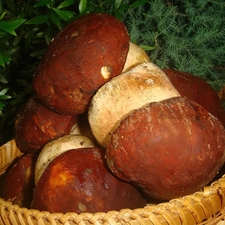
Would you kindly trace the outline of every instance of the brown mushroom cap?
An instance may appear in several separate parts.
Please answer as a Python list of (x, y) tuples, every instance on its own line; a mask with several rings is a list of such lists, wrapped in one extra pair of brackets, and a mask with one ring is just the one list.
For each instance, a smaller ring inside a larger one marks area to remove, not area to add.
[(74, 212), (78, 213), (87, 212), (91, 213), (98, 212), (106, 212), (110, 210), (119, 210), (123, 208), (128, 208), (132, 209), (146, 206), (146, 201), (138, 191), (130, 184), (117, 179), (109, 170), (105, 164), (104, 151), (103, 149), (96, 148), (86, 148), (72, 149), (62, 153), (51, 162), (42, 175), (35, 188), (33, 197), (32, 208), (40, 210), (46, 210), (50, 212)]
[(123, 69), (129, 49), (129, 36), (126, 27), (121, 21), (110, 15), (99, 13), (93, 13), (82, 17), (71, 23), (54, 38), (48, 47), (47, 51), (34, 74), (33, 87), (38, 97), (49, 107), (59, 113), (68, 114), (82, 113), (87, 110), (89, 102), (97, 89), (113, 77), (121, 73)]
[(222, 106), (222, 103), (220, 99), (218, 94), (216, 92), (206, 81), (199, 77), (189, 73), (184, 72), (171, 69), (165, 69), (162, 71), (164, 71), (170, 80), (171, 82), (180, 94), (181, 96), (186, 97), (197, 102), (212, 114), (217, 117), (224, 126), (225, 128), (225, 111)]
[(7, 201), (11, 201), (13, 204), (17, 204), (21, 207), (30, 207), (33, 196), (34, 180), (34, 172), (36, 160), (37, 157), (36, 154), (25, 154), (20, 157), (16, 159), (8, 169), (4, 175), (2, 180), (0, 183), (1, 188), (0, 189), (0, 197)]
[(42, 147), (50, 141), (54, 139), (70, 133), (71, 129), (77, 122), (77, 115), (65, 115), (59, 114), (45, 107), (40, 100), (33, 96), (24, 103), (17, 113), (15, 120), (15, 140), (17, 145), (21, 152), (26, 153), (39, 153)]
[(219, 120), (197, 103), (186, 98), (182, 97), (176, 97), (157, 102), (151, 103), (134, 111), (125, 118), (114, 132), (107, 150), (107, 162), (111, 170), (120, 178), (129, 181), (138, 186), (147, 194), (152, 197), (163, 200), (168, 200), (186, 195), (198, 191), (214, 178), (225, 160), (225, 131)]

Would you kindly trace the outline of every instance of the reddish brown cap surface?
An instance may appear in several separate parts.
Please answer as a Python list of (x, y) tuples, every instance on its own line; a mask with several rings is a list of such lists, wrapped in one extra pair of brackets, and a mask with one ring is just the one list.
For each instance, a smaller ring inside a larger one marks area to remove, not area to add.
[(104, 162), (104, 150), (97, 148), (83, 148), (81, 149), (75, 149), (64, 152), (53, 160), (45, 170), (40, 179), (36, 185), (32, 207), (41, 210), (46, 210), (52, 212), (75, 212), (79, 213), (84, 212), (102, 212), (112, 210), (119, 210), (123, 208), (128, 208), (132, 209), (146, 206), (146, 201), (133, 186), (118, 179), (109, 171)]
[(164, 69), (164, 71), (174, 86), (181, 95), (181, 96), (186, 97), (197, 102), (212, 114), (218, 118), (224, 126), (225, 128), (225, 111), (222, 106), (222, 103), (218, 95), (214, 89), (205, 81), (201, 78), (192, 74), (180, 71), (169, 69)]
[(2, 182), (0, 185), (1, 186), (0, 195), (4, 200), (9, 201), (20, 206), (21, 207), (30, 207), (33, 196), (34, 180), (34, 174), (36, 159), (37, 158), (35, 154), (25, 154), (27, 155), (23, 155), (15, 161), (11, 167), (5, 173)]
[(82, 113), (87, 110), (88, 105), (92, 97), (97, 89), (113, 77), (120, 74), (124, 66), (129, 49), (129, 36), (126, 28), (122, 22), (111, 15), (98, 13), (93, 13), (80, 18), (69, 25), (53, 39), (34, 75), (33, 86), (38, 97), (49, 107), (58, 112), (67, 114)]
[(164, 200), (168, 200), (186, 195), (191, 194), (199, 190), (212, 180), (217, 173), (224, 162), (225, 158), (225, 131), (220, 121), (209, 113), (201, 106), (195, 102), (182, 97), (176, 97), (155, 103), (151, 103), (141, 108), (136, 110), (125, 118), (113, 134), (107, 152), (107, 162), (112, 171), (120, 178), (131, 182), (141, 187), (144, 192), (153, 197)]
[(57, 138), (69, 133), (73, 125), (77, 123), (77, 115), (62, 115), (55, 112), (45, 107), (40, 100), (35, 97), (31, 97), (20, 109), (17, 114), (15, 120), (15, 140), (20, 151), (27, 153), (32, 153), (39, 152), (43, 146), (53, 139)]

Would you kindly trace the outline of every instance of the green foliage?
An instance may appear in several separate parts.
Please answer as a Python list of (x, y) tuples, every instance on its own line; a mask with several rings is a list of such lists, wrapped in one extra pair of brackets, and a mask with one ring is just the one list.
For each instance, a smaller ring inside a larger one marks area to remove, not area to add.
[(2, 111), (5, 106), (4, 102), (3, 101), (4, 100), (9, 99), (12, 97), (6, 94), (8, 90), (8, 88), (6, 88), (4, 89), (0, 92), (0, 100), (2, 100), (2, 103), (1, 101), (0, 104), (0, 116), (2, 116)]
[(34, 71), (39, 63), (46, 49), (53, 37), (69, 23), (85, 13), (94, 12), (103, 12), (111, 14), (123, 21), (127, 27), (132, 41), (140, 46), (147, 51), (152, 61), (162, 68), (173, 68), (184, 71), (189, 72), (201, 77), (211, 84), (218, 91), (225, 82), (225, 30), (224, 26), (225, 22), (225, 3), (221, 0), (216, 1), (212, 0), (195, 0), (186, 1), (181, 4), (179, 0), (66, 0), (62, 1), (56, 0), (0, 0), (0, 117), (0, 144), (11, 138), (13, 134), (13, 123), (16, 112), (24, 101), (32, 94), (32, 88), (31, 83)]
[(166, 2), (162, 0), (151, 0), (144, 7), (140, 7), (133, 11), (126, 17), (127, 25), (131, 36), (135, 42), (148, 45), (154, 45), (155, 47), (149, 54), (152, 61), (162, 68), (168, 67), (191, 73), (201, 77), (209, 83), (218, 91), (225, 82), (224, 70), (225, 64), (225, 13), (225, 3), (221, 0), (216, 1), (210, 0), (185, 1), (181, 3), (177, 0), (168, 1)]
[(0, 5), (0, 87), (0, 144), (11, 137), (12, 130), (12, 126), (16, 112), (23, 102), (29, 97), (32, 92), (31, 84), (33, 73), (37, 66), (52, 38), (79, 14), (78, 5), (74, 0), (66, 0), (62, 1), (52, 0), (28, 1), (1, 0)]

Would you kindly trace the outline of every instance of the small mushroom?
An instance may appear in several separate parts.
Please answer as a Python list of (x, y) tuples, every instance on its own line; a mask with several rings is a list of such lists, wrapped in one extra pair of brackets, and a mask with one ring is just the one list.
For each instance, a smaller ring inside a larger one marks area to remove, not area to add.
[(62, 153), (71, 149), (79, 148), (94, 147), (94, 145), (92, 141), (87, 137), (82, 135), (76, 134), (69, 134), (56, 139), (46, 144), (38, 156), (35, 168), (35, 184), (37, 183), (45, 170), (51, 162), (53, 160)]
[(14, 125), (15, 127), (15, 140), (17, 145), (21, 152), (26, 153), (39, 153), (45, 144), (54, 139), (70, 133), (71, 129), (77, 122), (77, 115), (63, 115), (55, 112), (45, 106), (36, 96), (33, 96), (27, 100), (18, 111), (16, 116)]
[(37, 155), (35, 154), (29, 153), (23, 155), (15, 160), (12, 164), (4, 174), (2, 181), (0, 181), (0, 197), (4, 199), (6, 201), (10, 201), (14, 204), (18, 205), (21, 207), (25, 207), (30, 208), (31, 206), (31, 202), (33, 198), (34, 178), (35, 162), (36, 164)]

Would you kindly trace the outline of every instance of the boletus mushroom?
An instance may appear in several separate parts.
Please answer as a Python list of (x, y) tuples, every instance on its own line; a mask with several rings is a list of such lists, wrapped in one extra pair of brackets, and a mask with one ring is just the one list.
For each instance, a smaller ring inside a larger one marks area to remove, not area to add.
[(77, 115), (63, 115), (55, 112), (45, 106), (36, 96), (33, 96), (27, 100), (18, 111), (16, 115), (15, 122), (14, 127), (15, 125), (15, 139), (17, 146), (21, 152), (26, 153), (39, 153), (44, 146), (50, 141), (62, 136), (70, 133), (72, 128), (77, 122)]
[(0, 197), (4, 199), (6, 201), (10, 201), (14, 204), (18, 205), (21, 207), (25, 207), (30, 208), (31, 206), (31, 202), (33, 198), (34, 180), (35, 163), (36, 163), (37, 156), (36, 154), (28, 153), (30, 154), (25, 154), (18, 158), (13, 162), (5, 173), (1, 182), (0, 183), (1, 188), (0, 189)]
[(92, 97), (98, 88), (115, 76), (119, 75), (123, 69), (129, 49), (129, 44), (130, 38), (124, 24), (119, 20), (111, 15), (100, 13), (90, 13), (72, 22), (57, 35), (50, 44), (45, 55), (34, 73), (33, 85), (36, 95), (50, 108), (57, 112), (65, 114), (79, 114), (86, 111)]
[(105, 150), (94, 147), (92, 148), (88, 148), (72, 149), (62, 153), (52, 161), (45, 170), (35, 187), (33, 196), (32, 208), (40, 210), (46, 210), (50, 212), (78, 212), (76, 213), (88, 212), (92, 213), (97, 212), (106, 212), (112, 210), (119, 210), (123, 208), (128, 208), (132, 209), (145, 206), (146, 202), (138, 190), (128, 183), (122, 181), (113, 175), (106, 165), (105, 162)]
[(190, 99), (195, 101), (201, 105), (212, 114), (218, 118), (224, 126), (225, 128), (225, 111), (222, 105), (222, 102), (219, 96), (216, 92), (206, 81), (199, 77), (192, 74), (176, 70), (170, 69), (164, 69), (163, 71), (165, 72), (168, 77), (175, 88), (177, 89), (181, 96), (186, 97)]
[(79, 134), (68, 134), (70, 135), (65, 135), (61, 137), (47, 143), (43, 148), (38, 156), (35, 168), (35, 184), (37, 183), (48, 165), (58, 156), (62, 154), (62, 153), (71, 149), (81, 148), (94, 147), (94, 145), (92, 141), (87, 137)]
[(147, 196), (162, 200), (168, 200), (190, 194), (198, 191), (211, 181), (217, 173), (225, 161), (225, 131), (223, 126), (219, 120), (197, 103), (184, 97), (176, 97), (168, 99), (150, 103), (140, 108), (135, 110), (122, 120), (120, 124), (113, 133), (106, 152), (107, 163), (112, 172), (121, 179), (132, 183), (143, 190)]
[(89, 109), (88, 116), (89, 123), (93, 134), (100, 145), (107, 148), (112, 133), (119, 124), (121, 120), (133, 110), (138, 108), (150, 102), (157, 101), (181, 95), (178, 92), (174, 87), (164, 72), (157, 66), (151, 62), (147, 62), (134, 67), (134, 68), (113, 78), (101, 87), (98, 90), (92, 99)]

